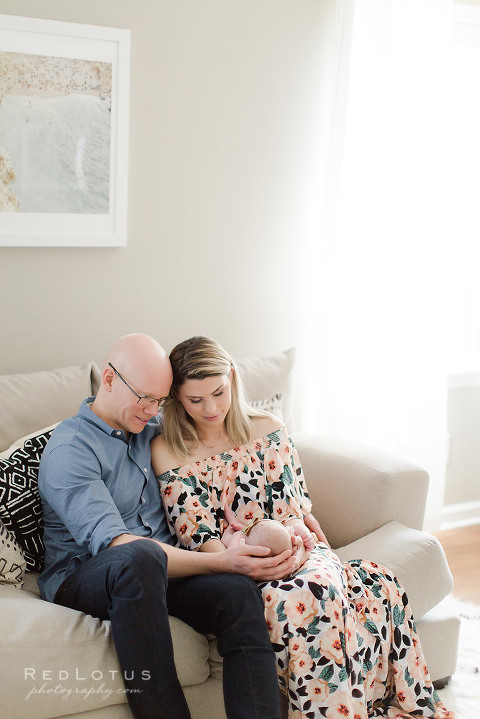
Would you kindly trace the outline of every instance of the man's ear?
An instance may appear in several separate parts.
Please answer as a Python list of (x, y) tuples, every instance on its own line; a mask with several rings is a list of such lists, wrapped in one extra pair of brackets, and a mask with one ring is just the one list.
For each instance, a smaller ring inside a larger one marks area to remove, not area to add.
[(110, 367), (106, 367), (103, 373), (102, 378), (102, 384), (106, 392), (112, 392), (112, 386), (114, 375), (115, 374)]

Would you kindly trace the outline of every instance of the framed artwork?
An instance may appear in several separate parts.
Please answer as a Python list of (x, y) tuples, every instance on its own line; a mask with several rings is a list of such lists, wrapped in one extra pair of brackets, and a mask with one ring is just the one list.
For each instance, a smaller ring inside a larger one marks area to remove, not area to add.
[(127, 236), (129, 90), (130, 60), (130, 30), (0, 15), (0, 246), (68, 246), (101, 247), (125, 245)]

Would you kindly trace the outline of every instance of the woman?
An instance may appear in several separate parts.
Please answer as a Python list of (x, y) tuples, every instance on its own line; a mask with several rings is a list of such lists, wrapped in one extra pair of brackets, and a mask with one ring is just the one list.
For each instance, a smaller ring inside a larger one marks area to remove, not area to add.
[(240, 379), (232, 359), (216, 342), (204, 337), (195, 337), (176, 346), (170, 356), (174, 379), (164, 413), (164, 433), (152, 443), (152, 462), (159, 481), (170, 527), (182, 546), (201, 551), (223, 551), (222, 535), (226, 532), (227, 544), (237, 540), (234, 530), (256, 518), (274, 518), (289, 526), (306, 544), (297, 548), (302, 564), (293, 576), (259, 584), (265, 604), (265, 615), (276, 656), (279, 682), (289, 701), (289, 719), (387, 717), (391, 719), (419, 716), (431, 719), (453, 719), (453, 715), (440, 704), (429, 677), (406, 595), (394, 576), (372, 562), (356, 560), (342, 564), (325, 541), (319, 541), (309, 553), (310, 527), (316, 527), (321, 540), (326, 540), (312, 515), (298, 456), (280, 420), (249, 408), (244, 400)]

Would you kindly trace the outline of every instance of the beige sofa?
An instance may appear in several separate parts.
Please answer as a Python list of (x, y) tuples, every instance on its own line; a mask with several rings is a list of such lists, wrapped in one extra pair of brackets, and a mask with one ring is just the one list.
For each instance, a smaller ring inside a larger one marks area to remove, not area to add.
[[(342, 441), (292, 433), (301, 458), (316, 515), (342, 560), (364, 557), (388, 566), (404, 583), (417, 619), (417, 626), (434, 681), (450, 676), (455, 670), (459, 620), (442, 607), (442, 601), (452, 588), (452, 578), (441, 547), (435, 538), (421, 531), (429, 478), (423, 470), (389, 454)], [(0, 719), (49, 719), (55, 717), (85, 719), (131, 719), (111, 637), (110, 623), (40, 600), (36, 572), (25, 572), (22, 587), (18, 582), (22, 567), (0, 562), (0, 635)], [(76, 412), (82, 399), (95, 391), (99, 372), (93, 364), (52, 371), (0, 377), (0, 467), (11, 467), (12, 457), (28, 455), (29, 440), (16, 442), (20, 455), (9, 447), (19, 438), (38, 431)], [(214, 639), (201, 635), (173, 617), (171, 623), (178, 673), (194, 719), (225, 719), (222, 694), (221, 665)], [(281, 401), (287, 423), (291, 423), (290, 378), (294, 352), (290, 351), (271, 357), (240, 362), (250, 400), (266, 400), (276, 412)], [(4, 536), (0, 551), (9, 551), (13, 548)], [(7, 517), (0, 497), (0, 520)]]

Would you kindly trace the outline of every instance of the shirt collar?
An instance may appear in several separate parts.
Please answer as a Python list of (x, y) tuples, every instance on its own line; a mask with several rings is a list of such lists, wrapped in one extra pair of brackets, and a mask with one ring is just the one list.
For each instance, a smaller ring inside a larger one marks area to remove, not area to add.
[(94, 402), (95, 395), (84, 400), (81, 405), (78, 414), (79, 417), (88, 422), (96, 426), (108, 435), (122, 439), (127, 442), (125, 433), (117, 428), (113, 428), (106, 422), (102, 419), (94, 412), (92, 410), (90, 405)]
[[(84, 400), (81, 405), (78, 414), (79, 417), (87, 422), (96, 426), (105, 433), (116, 438), (121, 439), (127, 443), (129, 443), (125, 434), (123, 431), (117, 428), (113, 428), (96, 414), (92, 410), (90, 406), (93, 402), (96, 396), (92, 396)], [(153, 417), (139, 434), (142, 435), (149, 426), (150, 426), (156, 434), (159, 430), (160, 425), (158, 417)], [(134, 437), (139, 436), (135, 434)]]

